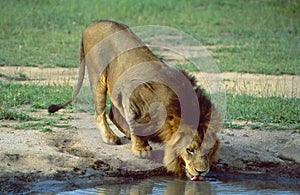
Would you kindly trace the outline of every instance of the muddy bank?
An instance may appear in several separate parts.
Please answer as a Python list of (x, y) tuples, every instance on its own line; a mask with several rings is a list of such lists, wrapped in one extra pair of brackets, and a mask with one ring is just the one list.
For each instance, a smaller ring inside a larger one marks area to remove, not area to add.
[[(50, 133), (26, 130), (27, 131), (2, 128), (0, 132), (0, 179), (1, 193), (8, 192), (30, 192), (39, 191), (41, 186), (48, 186), (55, 191), (68, 190), (79, 188), (93, 187), (105, 184), (121, 183), (156, 175), (167, 175), (166, 171), (162, 167), (163, 145), (153, 145), (153, 154), (150, 159), (141, 159), (131, 156), (129, 140), (122, 138), (122, 145), (108, 145), (103, 143), (95, 126), (91, 115), (84, 113), (77, 113), (74, 122), (76, 129), (57, 129)], [(245, 129), (241, 130), (233, 130), (225, 129), (219, 134), (222, 144), (220, 150), (219, 161), (212, 166), (211, 177), (223, 177), (252, 176), (258, 179), (276, 179), (295, 184), (300, 181), (300, 134), (289, 131), (265, 131)]]
[(142, 171), (134, 171), (118, 169), (111, 166), (97, 159), (95, 162), (89, 165), (84, 166), (80, 167), (74, 167), (73, 169), (62, 171), (58, 171), (54, 173), (49, 174), (45, 174), (44, 172), (35, 170), (31, 172), (18, 172), (20, 171), (13, 172), (5, 171), (0, 173), (1, 194), (12, 193), (12, 194), (19, 193), (23, 193), (25, 194), (30, 193), (53, 192), (69, 191), (77, 189), (91, 188), (96, 187), (103, 185), (107, 185), (122, 184), (131, 182), (135, 180), (148, 178), (148, 177), (160, 175), (170, 175), (162, 168), (152, 170)]

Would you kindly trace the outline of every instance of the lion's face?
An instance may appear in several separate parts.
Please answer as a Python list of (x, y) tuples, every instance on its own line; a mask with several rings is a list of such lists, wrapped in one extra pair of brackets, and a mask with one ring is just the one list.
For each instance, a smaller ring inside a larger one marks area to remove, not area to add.
[(208, 135), (204, 136), (204, 141), (198, 132), (194, 130), (187, 128), (183, 129), (178, 131), (174, 134), (172, 138), (167, 144), (165, 150), (164, 164), (169, 171), (176, 173), (181, 176), (186, 175), (192, 180), (203, 180), (203, 176), (204, 176), (209, 172), (212, 162), (216, 160), (217, 153), (219, 145), (219, 141), (215, 134)]
[(191, 180), (202, 180), (205, 175), (209, 172), (213, 154), (217, 149), (218, 142), (215, 143), (212, 147), (213, 148), (205, 149), (201, 149), (201, 142), (200, 137), (196, 134), (192, 143), (186, 147), (185, 151), (181, 154), (181, 158), (182, 158), (184, 162), (184, 166), (186, 174)]

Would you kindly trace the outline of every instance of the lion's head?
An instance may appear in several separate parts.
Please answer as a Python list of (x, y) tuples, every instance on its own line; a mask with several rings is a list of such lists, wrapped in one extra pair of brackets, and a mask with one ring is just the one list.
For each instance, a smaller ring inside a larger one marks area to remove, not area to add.
[(214, 160), (219, 144), (219, 140), (217, 139), (211, 148), (207, 150), (206, 148), (203, 152), (201, 148), (201, 144), (199, 148), (200, 139), (198, 139), (199, 135), (197, 135), (193, 138), (196, 140), (192, 142), (180, 156), (183, 159), (185, 166), (186, 175), (193, 180), (200, 180), (204, 179), (202, 177), (204, 176), (209, 172), (211, 164), (215, 159)]
[(213, 161), (217, 160), (217, 153), (219, 145), (219, 139), (217, 138), (217, 134), (221, 126), (219, 115), (217, 112), (210, 112), (209, 120), (204, 120), (208, 123), (203, 124), (196, 130), (184, 125), (177, 130), (166, 144), (164, 160), (164, 164), (168, 171), (173, 172), (181, 176), (187, 175), (191, 180), (203, 180), (203, 176), (207, 174)]

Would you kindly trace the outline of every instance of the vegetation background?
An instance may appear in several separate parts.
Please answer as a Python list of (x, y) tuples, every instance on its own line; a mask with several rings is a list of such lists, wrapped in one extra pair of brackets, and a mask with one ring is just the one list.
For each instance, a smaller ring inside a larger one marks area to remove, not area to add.
[[(98, 0), (83, 1), (79, 0), (2, 0), (0, 16), (0, 66), (78, 67), (78, 48), (82, 31), (92, 21), (103, 19), (116, 20), (131, 27), (150, 24), (174, 27), (191, 35), (197, 39), (205, 46), (210, 46), (213, 57), (222, 72), (242, 72), (278, 75), (283, 74), (300, 75), (300, 0), (265, 0), (261, 1), (251, 0), (192, 0), (188, 1), (168, 0), (163, 1), (157, 0), (134, 1)], [(62, 115), (57, 114), (49, 118), (37, 113), (53, 102), (63, 102), (71, 95), (72, 86), (52, 86), (24, 85), (16, 83), (16, 80), (26, 79), (26, 75), (19, 73), (12, 78), (0, 72), (0, 77), (6, 80), (0, 82), (0, 119), (17, 121), (18, 125), (13, 125), (14, 128), (51, 130), (52, 126), (71, 127), (63, 122), (67, 120)], [(232, 120), (252, 121), (252, 128), (267, 129), (289, 129), (300, 130), (300, 98), (272, 97), (255, 97), (244, 94), (240, 95), (227, 94), (227, 127), (242, 128), (238, 125), (233, 125)], [(72, 112), (71, 108), (65, 112)]]

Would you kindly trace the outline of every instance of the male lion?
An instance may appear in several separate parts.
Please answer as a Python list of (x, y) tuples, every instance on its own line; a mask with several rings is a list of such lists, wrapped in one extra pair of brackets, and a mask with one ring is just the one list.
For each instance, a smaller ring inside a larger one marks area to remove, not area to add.
[(49, 113), (53, 113), (71, 103), (81, 88), (86, 66), (87, 68), (95, 105), (95, 123), (101, 134), (103, 141), (110, 144), (121, 144), (120, 138), (112, 131), (107, 122), (106, 115), (106, 103), (107, 93), (111, 103), (109, 117), (119, 130), (132, 140), (132, 153), (138, 156), (148, 155), (151, 149), (148, 141), (163, 143), (165, 145), (164, 164), (167, 170), (181, 176), (185, 173), (193, 180), (202, 180), (204, 175), (209, 171), (210, 166), (216, 155), (219, 144), (217, 133), (221, 127), (220, 116), (210, 101), (196, 85), (195, 79), (186, 73), (167, 66), (157, 57), (148, 48), (127, 26), (111, 21), (99, 21), (91, 24), (85, 29), (82, 36), (80, 52), (80, 65), (78, 82), (71, 98), (65, 103), (61, 105), (51, 105), (48, 109)]

